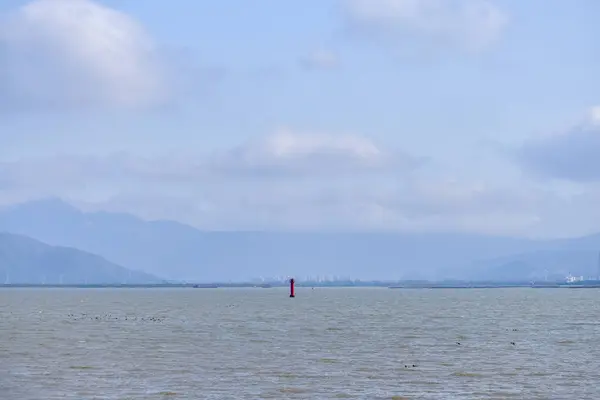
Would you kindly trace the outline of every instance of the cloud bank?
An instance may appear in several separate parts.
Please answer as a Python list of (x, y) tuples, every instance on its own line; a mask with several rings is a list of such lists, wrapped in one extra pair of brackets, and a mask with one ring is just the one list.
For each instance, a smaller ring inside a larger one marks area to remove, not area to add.
[(361, 136), (304, 132), (284, 129), (225, 151), (192, 158), (171, 157), (141, 158), (121, 153), (105, 157), (79, 156), (58, 156), (50, 158), (22, 160), (0, 165), (0, 181), (3, 185), (3, 199), (10, 202), (52, 196), (66, 198), (86, 207), (132, 212), (147, 218), (177, 219), (207, 229), (335, 230), (463, 231), (493, 233), (511, 233), (524, 231), (539, 222), (537, 205), (545, 194), (527, 189), (506, 188), (485, 182), (458, 181), (431, 168), (431, 161), (399, 151), (392, 151)]

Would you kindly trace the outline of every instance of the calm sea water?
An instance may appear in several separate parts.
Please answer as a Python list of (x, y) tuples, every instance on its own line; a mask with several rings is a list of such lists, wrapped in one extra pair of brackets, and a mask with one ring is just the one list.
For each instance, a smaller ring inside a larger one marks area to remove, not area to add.
[(288, 299), (286, 289), (0, 289), (0, 396), (1, 400), (56, 399), (426, 399), (600, 399), (600, 289), (544, 289), (419, 290), (298, 288), (296, 299)]

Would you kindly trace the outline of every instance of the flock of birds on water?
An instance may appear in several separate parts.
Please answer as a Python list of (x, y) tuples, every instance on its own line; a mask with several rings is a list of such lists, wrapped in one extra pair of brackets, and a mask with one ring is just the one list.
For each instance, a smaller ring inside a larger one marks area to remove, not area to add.
[[(68, 319), (75, 321), (85, 321), (83, 320), (92, 321), (133, 321), (157, 323), (161, 323), (167, 318), (161, 316), (157, 317), (157, 316), (140, 317), (136, 316), (115, 316), (111, 314), (95, 315), (91, 315), (83, 313), (77, 315), (71, 313), (67, 315)], [(415, 364), (405, 364), (403, 368), (408, 369), (416, 368), (419, 366)], [(505, 329), (508, 331), (517, 332), (519, 329)], [(512, 341), (509, 343), (513, 346), (516, 346), (516, 342)], [(459, 346), (463, 344), (459, 342), (455, 344)]]
[[(89, 315), (85, 313), (82, 313), (78, 315), (72, 314), (68, 314), (67, 316), (70, 320), (77, 321), (85, 320), (94, 321), (132, 321), (151, 322), (160, 323), (164, 321), (166, 317), (158, 317), (152, 316), (148, 317), (126, 316), (114, 316), (110, 314), (99, 315), (95, 316), (93, 315)], [(408, 369), (411, 368), (415, 368), (419, 367), (415, 364), (405, 364), (404, 368)], [(511, 340), (510, 344), (514, 346), (517, 344)], [(519, 330), (517, 329), (512, 329), (513, 333)], [(456, 342), (456, 344), (460, 346), (462, 342)], [(507, 331), (511, 331), (508, 328)]]
[(129, 316), (114, 316), (110, 314), (98, 315), (89, 315), (85, 313), (82, 313), (78, 315), (72, 314), (68, 314), (67, 318), (74, 321), (80, 321), (84, 320), (95, 321), (132, 321), (151, 322), (160, 323), (164, 321), (166, 317), (161, 317), (151, 316), (147, 317)]
[[(161, 323), (167, 318), (163, 317), (149, 316), (150, 317), (127, 316), (114, 316), (110, 314), (98, 315), (95, 316), (84, 313), (77, 315), (71, 313), (66, 316), (71, 320), (76, 321), (88, 320), (89, 321), (133, 321), (148, 322)], [(406, 364), (403, 368), (415, 368), (418, 366), (415, 364)], [(508, 331), (517, 332), (519, 329), (505, 329)], [(516, 342), (512, 341), (510, 343), (512, 346), (516, 346)], [(456, 342), (456, 345), (460, 346), (463, 344), (460, 342)]]

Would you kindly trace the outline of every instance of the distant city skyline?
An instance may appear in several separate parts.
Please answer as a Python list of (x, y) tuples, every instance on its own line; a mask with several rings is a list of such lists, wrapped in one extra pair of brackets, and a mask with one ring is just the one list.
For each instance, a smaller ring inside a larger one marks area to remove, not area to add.
[(556, 0), (290, 0), (223, 1), (9, 0), (0, 6), (0, 207), (29, 200), (57, 196), (85, 209), (127, 212), (146, 218), (175, 220), (208, 230), (465, 232), (523, 237), (563, 237), (600, 232), (600, 84), (599, 3), (595, 0), (568, 1)]

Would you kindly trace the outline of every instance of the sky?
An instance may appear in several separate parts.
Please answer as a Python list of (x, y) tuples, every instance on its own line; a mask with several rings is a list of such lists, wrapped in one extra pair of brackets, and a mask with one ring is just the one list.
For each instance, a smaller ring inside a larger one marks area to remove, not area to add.
[(435, 232), (468, 232), (526, 237), (561, 237), (600, 232), (600, 132), (600, 27), (596, 23), (600, 8), (598, 0), (254, 0), (199, 1), (195, 0), (9, 0), (0, 2), (0, 206), (48, 197), (60, 197), (83, 209), (125, 212), (149, 219), (172, 219), (210, 230), (327, 230)]

